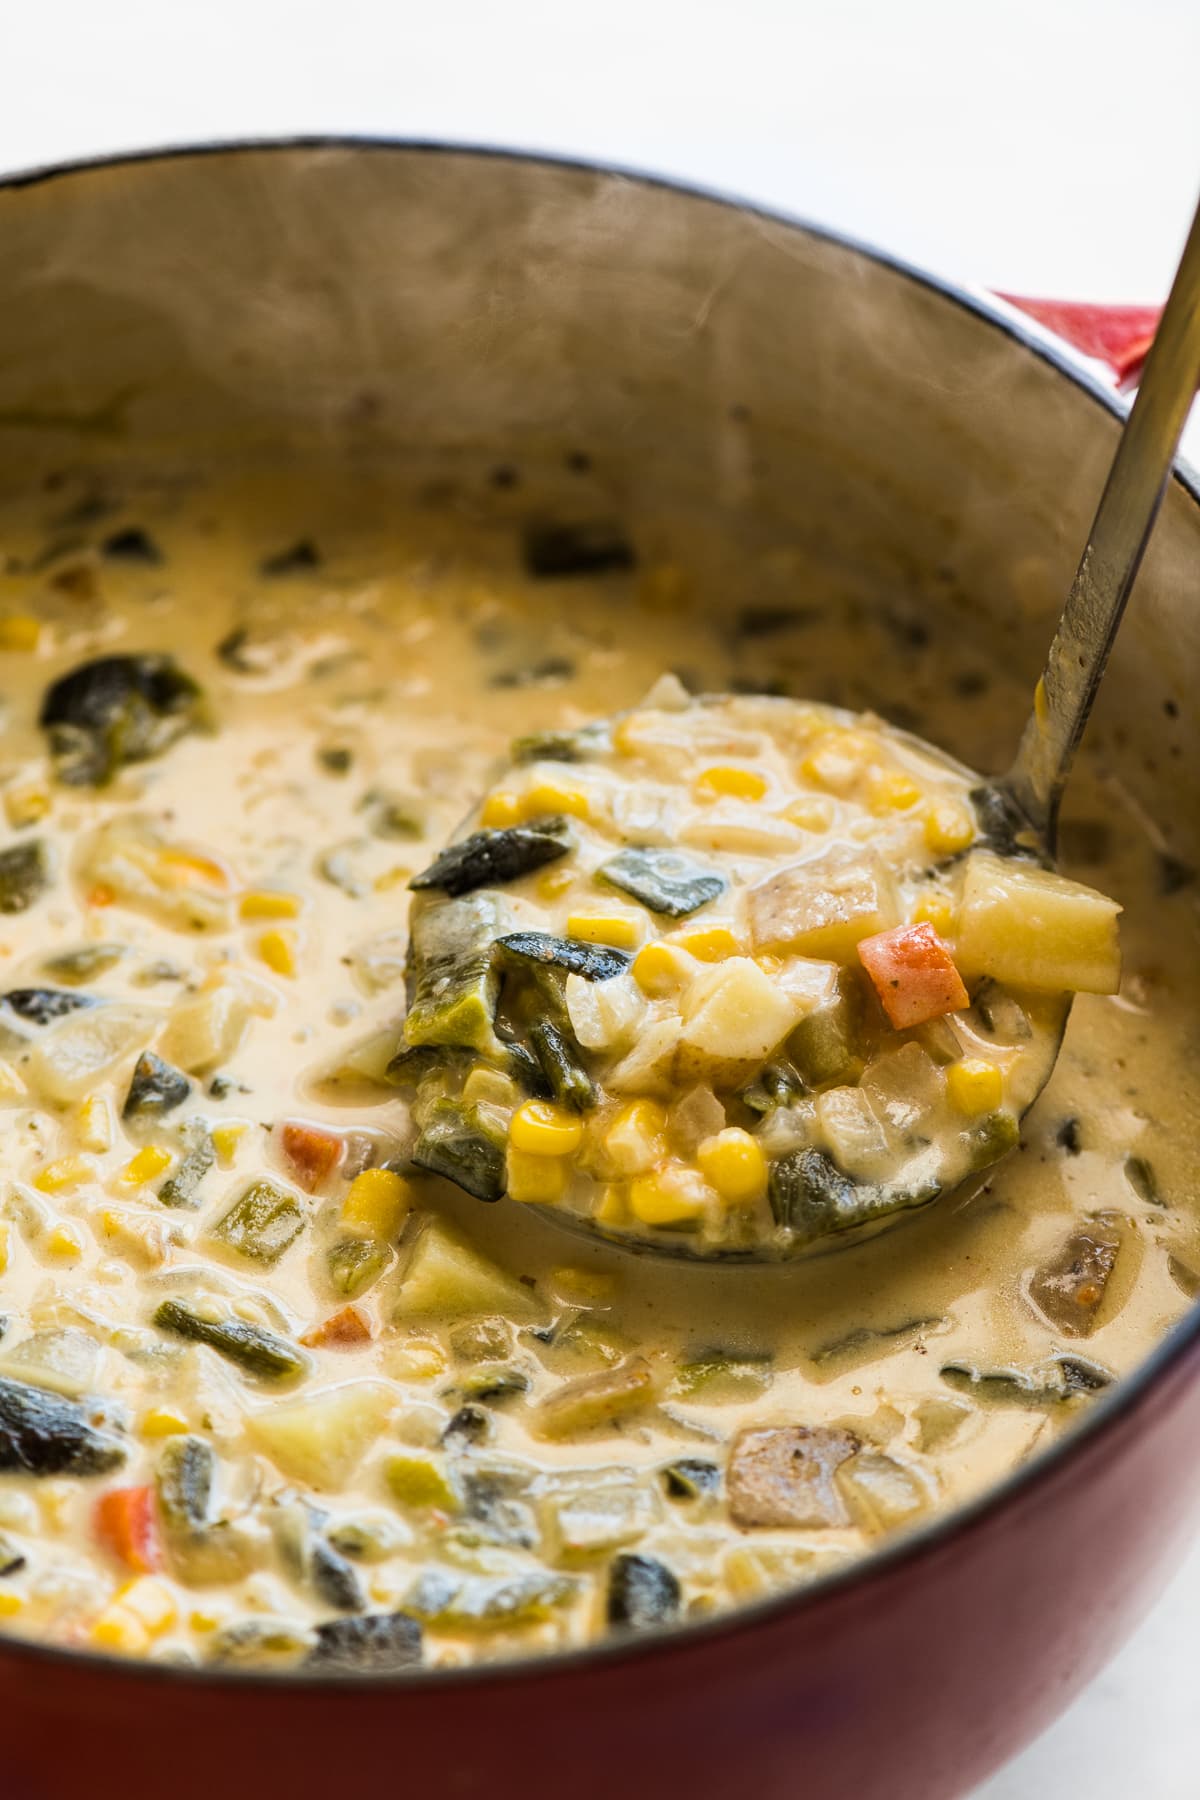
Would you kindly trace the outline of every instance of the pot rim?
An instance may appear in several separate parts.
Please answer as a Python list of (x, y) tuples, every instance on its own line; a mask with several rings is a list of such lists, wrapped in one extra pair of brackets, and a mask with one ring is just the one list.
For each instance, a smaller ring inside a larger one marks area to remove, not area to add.
[[(446, 1669), (415, 1669), (378, 1676), (303, 1671), (227, 1670), (144, 1661), (0, 1634), (0, 1661), (27, 1656), (34, 1663), (195, 1689), (358, 1694), (518, 1684), (530, 1678), (545, 1680), (662, 1656), (754, 1630), (757, 1624), (810, 1610), (943, 1549), (1050, 1481), (1089, 1444), (1098, 1443), (1141, 1405), (1200, 1340), (1200, 1308), (1197, 1301), (1134, 1371), (1114, 1383), (1063, 1436), (976, 1497), (808, 1584), (696, 1621), (671, 1626), (643, 1637), (611, 1637), (586, 1646)], [(1092, 360), (985, 288), (959, 284), (842, 231), (703, 183), (585, 157), (485, 143), (332, 132), (212, 140), (80, 157), (0, 175), (0, 194), (39, 187), (89, 172), (220, 156), (330, 150), (460, 156), (608, 176), (683, 197), (707, 201), (817, 239), (867, 259), (956, 305), (1049, 365), (1116, 419), (1123, 420), (1131, 405), (1097, 378)], [(1177, 455), (1172, 480), (1200, 507), (1200, 470)]]

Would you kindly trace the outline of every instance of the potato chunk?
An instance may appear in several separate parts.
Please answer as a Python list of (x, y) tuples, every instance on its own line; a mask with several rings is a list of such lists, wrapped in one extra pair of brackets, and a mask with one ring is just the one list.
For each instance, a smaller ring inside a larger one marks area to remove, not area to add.
[(681, 1085), (705, 1078), (717, 1086), (733, 1086), (756, 1068), (814, 1005), (810, 996), (790, 992), (770, 978), (751, 958), (734, 956), (704, 972), (690, 984), (682, 1000), (683, 1027), (675, 1060), (675, 1078)]
[(1050, 991), (1116, 993), (1121, 971), (1117, 924), (1121, 906), (1101, 893), (1036, 866), (978, 851), (968, 858), (956, 945), (957, 965), (967, 977), (986, 975), (1013, 986)]
[(739, 1525), (814, 1528), (847, 1526), (852, 1522), (848, 1506), (834, 1479), (837, 1468), (860, 1450), (859, 1440), (846, 1429), (794, 1427), (744, 1429), (735, 1440), (728, 1470), (728, 1488), (731, 1518)]
[(1056, 1257), (1031, 1275), (1028, 1290), (1031, 1301), (1049, 1322), (1068, 1337), (1087, 1337), (1094, 1329), (1118, 1255), (1120, 1240), (1114, 1231), (1098, 1225), (1074, 1233), (1069, 1237)]
[(333, 1491), (342, 1488), (369, 1447), (380, 1434), (395, 1403), (395, 1393), (385, 1384), (367, 1381), (347, 1384), (298, 1400), (274, 1405), (248, 1419), (247, 1433), (286, 1476), (315, 1488)]
[(899, 907), (890, 873), (881, 859), (872, 852), (838, 849), (823, 857), (787, 867), (752, 890), (748, 897), (748, 916), (756, 950), (791, 951), (795, 954), (845, 963), (851, 959), (860, 940), (889, 929), (899, 923)]
[(509, 1318), (529, 1319), (537, 1316), (541, 1309), (530, 1289), (485, 1256), (443, 1221), (432, 1218), (417, 1237), (404, 1271), (395, 1312), (396, 1319), (441, 1314), (457, 1319), (473, 1314), (496, 1313)]

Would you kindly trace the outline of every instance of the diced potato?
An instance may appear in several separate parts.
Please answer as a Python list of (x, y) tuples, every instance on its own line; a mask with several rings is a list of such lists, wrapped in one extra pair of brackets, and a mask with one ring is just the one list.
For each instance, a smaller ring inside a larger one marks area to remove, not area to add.
[(142, 1008), (116, 1004), (89, 1009), (69, 1015), (42, 1033), (27, 1059), (27, 1080), (32, 1091), (52, 1101), (62, 1104), (80, 1100), (113, 1071), (124, 1058), (149, 1040), (157, 1022), (153, 1014)]
[(789, 1588), (822, 1574), (849, 1555), (848, 1550), (819, 1549), (803, 1544), (771, 1542), (740, 1545), (726, 1554), (723, 1565), (724, 1580), (732, 1596), (738, 1600), (747, 1601)]
[(731, 1518), (739, 1525), (813, 1528), (844, 1527), (850, 1523), (849, 1509), (833, 1478), (840, 1467), (860, 1450), (859, 1440), (850, 1432), (836, 1428), (795, 1426), (744, 1429), (735, 1440), (728, 1468), (728, 1491)]
[(229, 1060), (241, 1042), (250, 1018), (250, 1009), (244, 997), (231, 986), (223, 984), (174, 1009), (162, 1040), (161, 1053), (172, 1063), (190, 1073), (202, 1074), (217, 1068)]
[(840, 1167), (854, 1174), (870, 1177), (888, 1163), (888, 1136), (862, 1088), (844, 1086), (826, 1090), (816, 1098), (816, 1115), (822, 1144)]
[(330, 1389), (303, 1399), (273, 1405), (251, 1415), (247, 1422), (248, 1436), (287, 1476), (317, 1489), (336, 1490), (345, 1484), (367, 1450), (382, 1431), (396, 1401), (393, 1391), (382, 1383), (363, 1381)]
[(887, 865), (872, 852), (837, 849), (826, 856), (783, 869), (748, 893), (748, 914), (756, 950), (788, 950), (803, 956), (849, 962), (860, 940), (889, 929), (901, 921), (899, 904)]
[(667, 1018), (655, 1022), (642, 1032), (632, 1050), (610, 1070), (605, 1078), (605, 1086), (611, 1094), (651, 1095), (670, 1099), (677, 1090), (675, 1063), (682, 1030), (679, 1019)]
[(925, 1485), (912, 1470), (880, 1451), (866, 1448), (837, 1468), (835, 1479), (857, 1523), (867, 1531), (880, 1532), (913, 1522), (929, 1505), (931, 1496)]
[(505, 1317), (526, 1319), (538, 1316), (541, 1309), (532, 1290), (477, 1250), (468, 1240), (440, 1219), (431, 1219), (417, 1238), (404, 1271), (395, 1312), (397, 1318), (442, 1314), (457, 1318), (476, 1313), (498, 1313)]
[(388, 1455), (383, 1464), (384, 1479), (393, 1498), (405, 1507), (433, 1507), (443, 1511), (452, 1512), (459, 1510), (460, 1500), (452, 1483), (444, 1456), (433, 1451), (407, 1448)]
[(602, 1425), (611, 1425), (616, 1418), (645, 1406), (654, 1398), (655, 1386), (653, 1371), (646, 1359), (635, 1356), (619, 1366), (567, 1384), (550, 1394), (536, 1409), (534, 1427), (538, 1435), (549, 1439), (569, 1437)]
[(1053, 991), (1113, 993), (1118, 990), (1121, 969), (1117, 922), (1121, 906), (1101, 893), (1027, 862), (1001, 858), (978, 850), (968, 858), (956, 945), (956, 962), (967, 976), (987, 975), (1012, 986)]
[(660, 1518), (662, 1509), (658, 1491), (645, 1480), (639, 1482), (633, 1471), (581, 1471), (572, 1491), (549, 1494), (543, 1506), (543, 1520), (549, 1538), (548, 1553), (553, 1560), (569, 1564), (578, 1564), (637, 1542)]
[(565, 1000), (572, 1027), (580, 1045), (587, 1049), (618, 1052), (632, 1042), (645, 1013), (645, 1003), (632, 976), (625, 974), (603, 982), (590, 981), (571, 973), (565, 982)]
[(683, 1028), (675, 1061), (675, 1078), (682, 1083), (706, 1079), (716, 1086), (734, 1085), (766, 1058), (789, 1033), (813, 1005), (808, 995), (788, 991), (775, 982), (749, 957), (732, 957), (707, 969), (690, 984), (682, 999)]

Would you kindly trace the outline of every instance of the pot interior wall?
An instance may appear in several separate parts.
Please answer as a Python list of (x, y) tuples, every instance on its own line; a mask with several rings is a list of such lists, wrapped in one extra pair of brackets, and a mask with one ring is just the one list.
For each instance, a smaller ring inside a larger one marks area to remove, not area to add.
[[(87, 469), (136, 484), (205, 466), (325, 460), (385, 492), (512, 528), (532, 514), (619, 519), (646, 558), (670, 557), (713, 604), (740, 604), (762, 592), (838, 608), (903, 605), (930, 632), (977, 633), (982, 649), (1033, 677), (1116, 442), (1117, 420), (1039, 355), (956, 300), (848, 246), (719, 202), (616, 175), (497, 156), (377, 146), (226, 150), (84, 170), (0, 191), (0, 494)], [(1181, 857), (1196, 829), (1194, 723), (1171, 718), (1200, 641), (1200, 510), (1179, 484), (1172, 487), (1092, 737), (1120, 750), (1120, 779)], [(1001, 763), (1021, 718), (989, 742), (965, 709), (949, 747), (980, 768)], [(812, 692), (829, 694), (820, 666), (812, 669)]]

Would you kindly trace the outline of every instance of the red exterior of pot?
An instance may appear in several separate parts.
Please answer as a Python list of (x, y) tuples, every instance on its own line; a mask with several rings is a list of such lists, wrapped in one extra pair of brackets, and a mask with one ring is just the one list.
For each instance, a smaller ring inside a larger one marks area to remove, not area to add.
[(831, 1585), (678, 1639), (537, 1665), (366, 1689), (212, 1680), (190, 1673), (114, 1666), (6, 1645), (0, 1649), (3, 1800), (214, 1800), (325, 1800), (334, 1791), (516, 1800), (549, 1790), (583, 1800), (670, 1795), (729, 1800), (940, 1800), (962, 1795), (1047, 1724), (1102, 1665), (1166, 1578), (1190, 1530), (1200, 1475), (1200, 1343), (1189, 1341), (1109, 1413), (992, 1500)]

